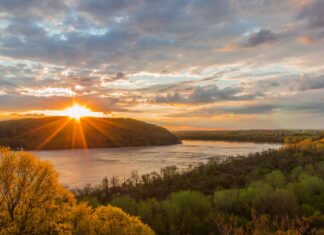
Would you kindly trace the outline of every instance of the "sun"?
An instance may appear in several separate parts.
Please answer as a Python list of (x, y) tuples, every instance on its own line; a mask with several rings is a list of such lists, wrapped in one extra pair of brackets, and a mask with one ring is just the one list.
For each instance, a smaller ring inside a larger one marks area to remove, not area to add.
[(83, 117), (91, 117), (96, 116), (96, 113), (91, 110), (88, 108), (84, 106), (80, 105), (76, 103), (74, 103), (73, 106), (70, 107), (64, 110), (63, 111), (64, 116), (67, 116), (76, 120), (80, 120)]

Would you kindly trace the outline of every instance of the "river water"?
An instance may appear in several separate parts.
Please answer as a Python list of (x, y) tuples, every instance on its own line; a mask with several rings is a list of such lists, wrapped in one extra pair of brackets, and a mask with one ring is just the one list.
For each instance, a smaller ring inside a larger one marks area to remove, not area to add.
[(116, 148), (77, 150), (34, 151), (32, 152), (41, 159), (45, 159), (51, 161), (60, 174), (60, 181), (65, 185), (71, 188), (83, 187), (87, 184), (98, 185), (105, 176), (109, 178), (116, 176), (122, 181), (130, 176), (132, 171), (137, 171), (139, 175), (155, 171), (159, 172), (161, 168), (166, 166), (175, 165), (179, 168), (186, 168), (190, 165), (195, 165), (206, 162), (210, 159), (215, 159), (219, 161), (223, 161), (229, 156), (246, 155), (249, 153), (259, 152), (269, 149), (276, 149), (280, 147), (280, 144), (249, 143), (217, 141), (183, 141), (182, 144), (167, 146), (137, 147)]

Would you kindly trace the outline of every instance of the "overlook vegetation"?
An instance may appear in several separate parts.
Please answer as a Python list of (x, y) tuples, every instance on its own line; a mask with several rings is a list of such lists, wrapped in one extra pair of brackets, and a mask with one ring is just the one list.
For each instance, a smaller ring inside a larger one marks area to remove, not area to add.
[(5, 121), (0, 122), (0, 146), (8, 146), (14, 149), (19, 149), (21, 148), (30, 150), (47, 149), (60, 149), (83, 148), (98, 148), (114, 147), (135, 146), (162, 145), (179, 144), (178, 138), (167, 130), (161, 127), (132, 119), (116, 118), (83, 118), (78, 121), (65, 117), (47, 117), (38, 119), (25, 119)]
[(247, 157), (234, 158), (222, 163), (213, 161), (181, 172), (174, 166), (167, 167), (161, 170), (160, 174), (156, 172), (140, 176), (133, 172), (132, 177), (120, 184), (116, 178), (104, 179), (101, 186), (95, 187), (88, 186), (83, 189), (75, 191), (78, 200), (90, 202), (94, 207), (108, 204), (119, 207), (132, 215), (138, 216), (158, 234), (323, 234), (324, 218), (324, 137), (308, 139), (296, 144), (287, 145), (279, 150), (271, 150), (260, 153), (252, 154)]
[(312, 234), (319, 235), (324, 233), (324, 135), (307, 139), (297, 143), (286, 145), (279, 150), (272, 150), (231, 159), (221, 163), (213, 161), (181, 171), (174, 166), (163, 168), (160, 173), (155, 172), (140, 176), (135, 171), (130, 178), (121, 183), (116, 177), (103, 179), (101, 185), (94, 187), (89, 186), (71, 192), (58, 183), (58, 174), (49, 162), (39, 160), (31, 154), (22, 151), (14, 152), (2, 147), (0, 152), (0, 234), (134, 234), (188, 235), (235, 234)]
[(232, 131), (228, 130), (220, 131), (178, 131), (173, 133), (183, 140), (216, 140), (231, 141), (254, 142), (279, 143), (294, 143), (299, 142), (308, 138), (319, 138), (323, 131), (317, 130), (234, 130)]
[(155, 233), (148, 226), (144, 224), (136, 217), (130, 216), (118, 208), (110, 206), (101, 206), (94, 209), (89, 206), (85, 203), (77, 203), (73, 194), (59, 184), (58, 179), (58, 174), (53, 168), (49, 162), (41, 161), (31, 154), (23, 152), (13, 152), (6, 149), (0, 149), (0, 234), (8, 235), (23, 234), (64, 234), (93, 235), (102, 234), (139, 235), (150, 235)]

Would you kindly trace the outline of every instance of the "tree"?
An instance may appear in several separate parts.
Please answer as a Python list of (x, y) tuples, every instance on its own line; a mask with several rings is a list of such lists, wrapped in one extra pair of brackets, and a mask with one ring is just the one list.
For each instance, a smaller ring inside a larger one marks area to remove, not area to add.
[(110, 202), (110, 205), (120, 208), (121, 208), (126, 212), (131, 214), (134, 215), (137, 213), (137, 201), (132, 198), (126, 195), (120, 195), (122, 196), (117, 196), (113, 198)]
[(93, 215), (93, 220), (94, 234), (99, 235), (117, 235), (115, 234), (122, 235), (153, 235), (154, 233), (149, 226), (145, 225), (136, 217), (130, 216), (121, 210), (121, 209), (109, 206), (102, 206), (97, 208)]
[(205, 196), (198, 192), (192, 191), (180, 191), (172, 194), (166, 202), (166, 213), (168, 218), (170, 229), (169, 234), (193, 234), (191, 235), (200, 234), (208, 234), (212, 218), (211, 211), (211, 203)]
[(58, 180), (58, 174), (49, 162), (40, 160), (31, 154), (24, 152), (13, 152), (8, 149), (0, 148), (0, 234), (76, 234), (81, 235), (110, 234), (150, 235), (155, 233), (148, 226), (143, 224), (137, 217), (130, 216), (120, 209), (109, 206), (101, 206), (94, 210), (85, 203), (77, 204), (73, 194), (63, 187)]
[(8, 233), (17, 234), (33, 233), (34, 234), (57, 230), (65, 227), (64, 222), (60, 222), (66, 215), (65, 210), (76, 202), (72, 194), (61, 186), (58, 181), (58, 174), (49, 162), (39, 160), (29, 153), (21, 152), (13, 152), (3, 148), (0, 152), (0, 195), (1, 227), (2, 231), (8, 231)]

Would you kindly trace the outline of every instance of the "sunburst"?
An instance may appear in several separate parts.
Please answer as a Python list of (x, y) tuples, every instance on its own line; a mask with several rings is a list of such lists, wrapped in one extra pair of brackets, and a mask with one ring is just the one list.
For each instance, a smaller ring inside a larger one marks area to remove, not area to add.
[(94, 117), (98, 116), (97, 114), (88, 108), (84, 106), (82, 106), (76, 103), (74, 103), (73, 106), (69, 107), (62, 111), (62, 113), (63, 115), (79, 121), (82, 117)]
[(62, 110), (52, 111), (50, 114), (53, 116), (58, 116), (67, 117), (67, 119), (65, 118), (56, 119), (55, 121), (48, 123), (32, 131), (33, 132), (44, 131), (48, 131), (49, 134), (36, 149), (42, 149), (66, 128), (70, 125), (73, 125), (71, 131), (71, 139), (69, 140), (71, 149), (77, 146), (81, 146), (84, 150), (88, 148), (87, 139), (85, 135), (83, 126), (85, 123), (81, 120), (87, 121), (87, 117), (106, 117), (105, 113), (92, 111), (91, 109), (84, 105), (81, 105), (77, 103), (73, 103), (72, 106), (66, 108)]

